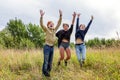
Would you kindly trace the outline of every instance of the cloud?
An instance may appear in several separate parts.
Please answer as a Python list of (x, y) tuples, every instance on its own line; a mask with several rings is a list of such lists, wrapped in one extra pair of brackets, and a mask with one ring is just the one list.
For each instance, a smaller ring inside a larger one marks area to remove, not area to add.
[(5, 26), (1, 25), (0, 26), (0, 31), (4, 29)]
[[(72, 17), (72, 13), (75, 11), (79, 13), (81, 13), (80, 23), (84, 23), (86, 25), (88, 24), (91, 15), (94, 15), (94, 20), (86, 36), (86, 40), (89, 39), (96, 37), (100, 37), (101, 38), (103, 37), (108, 38), (112, 38), (116, 36), (116, 31), (118, 31), (119, 33), (120, 27), (120, 22), (119, 24), (120, 18), (120, 9), (119, 0), (82, 0), (74, 1), (76, 0), (3, 0), (1, 1), (0, 2), (0, 12), (0, 25), (1, 25), (5, 26), (9, 19), (12, 19), (16, 17), (22, 19), (23, 22), (27, 23), (31, 22), (34, 24), (38, 24), (39, 26), (39, 17), (40, 17), (39, 13), (39, 9), (43, 9), (45, 12), (44, 20), (44, 24), (48, 23), (46, 22), (50, 20), (51, 20), (56, 24), (58, 20), (59, 16), (58, 10), (61, 9), (63, 12), (63, 23), (65, 22), (71, 24)], [(74, 36), (75, 32), (73, 31), (72, 37), (72, 41), (74, 41)], [(62, 28), (62, 24), (60, 28), (61, 30)]]

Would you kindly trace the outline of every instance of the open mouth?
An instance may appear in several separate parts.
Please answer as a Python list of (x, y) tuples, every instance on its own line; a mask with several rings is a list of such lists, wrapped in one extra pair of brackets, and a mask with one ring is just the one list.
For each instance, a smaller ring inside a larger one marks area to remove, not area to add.
[(49, 27), (54, 27), (52, 25)]

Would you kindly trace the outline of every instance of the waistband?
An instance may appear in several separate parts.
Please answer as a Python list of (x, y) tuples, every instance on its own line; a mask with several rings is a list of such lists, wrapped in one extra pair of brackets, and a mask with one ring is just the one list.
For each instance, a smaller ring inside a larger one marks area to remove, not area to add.
[(68, 42), (62, 42), (60, 43), (69, 44), (69, 42)]
[(44, 45), (46, 46), (51, 47), (55, 47), (53, 46), (51, 46), (47, 44)]
[(83, 45), (85, 43), (81, 43), (79, 44), (74, 44), (77, 45)]

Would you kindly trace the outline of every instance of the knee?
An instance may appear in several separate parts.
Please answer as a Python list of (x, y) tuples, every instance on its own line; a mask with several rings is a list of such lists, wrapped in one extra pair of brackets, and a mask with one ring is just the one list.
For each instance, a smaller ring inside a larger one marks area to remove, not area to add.
[(62, 56), (61, 55), (60, 60), (63, 60), (64, 58), (64, 56)]
[(69, 55), (68, 54), (67, 59), (70, 59), (71, 57), (71, 55)]

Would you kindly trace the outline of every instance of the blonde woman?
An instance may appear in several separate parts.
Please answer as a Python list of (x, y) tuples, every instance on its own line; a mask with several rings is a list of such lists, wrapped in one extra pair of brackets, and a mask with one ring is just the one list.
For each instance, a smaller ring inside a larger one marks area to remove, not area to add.
[(44, 55), (44, 60), (42, 70), (43, 75), (44, 75), (48, 77), (50, 77), (50, 72), (52, 68), (52, 63), (54, 50), (55, 36), (55, 34), (61, 23), (62, 19), (62, 12), (63, 11), (59, 10), (59, 19), (57, 24), (54, 28), (54, 23), (52, 21), (48, 21), (47, 26), (47, 28), (43, 23), (43, 17), (45, 13), (45, 12), (42, 11), (44, 10), (40, 10), (40, 17), (41, 15), (40, 20), (40, 25), (44, 31), (46, 35), (45, 38), (46, 36), (45, 41), (45, 43), (43, 51)]

